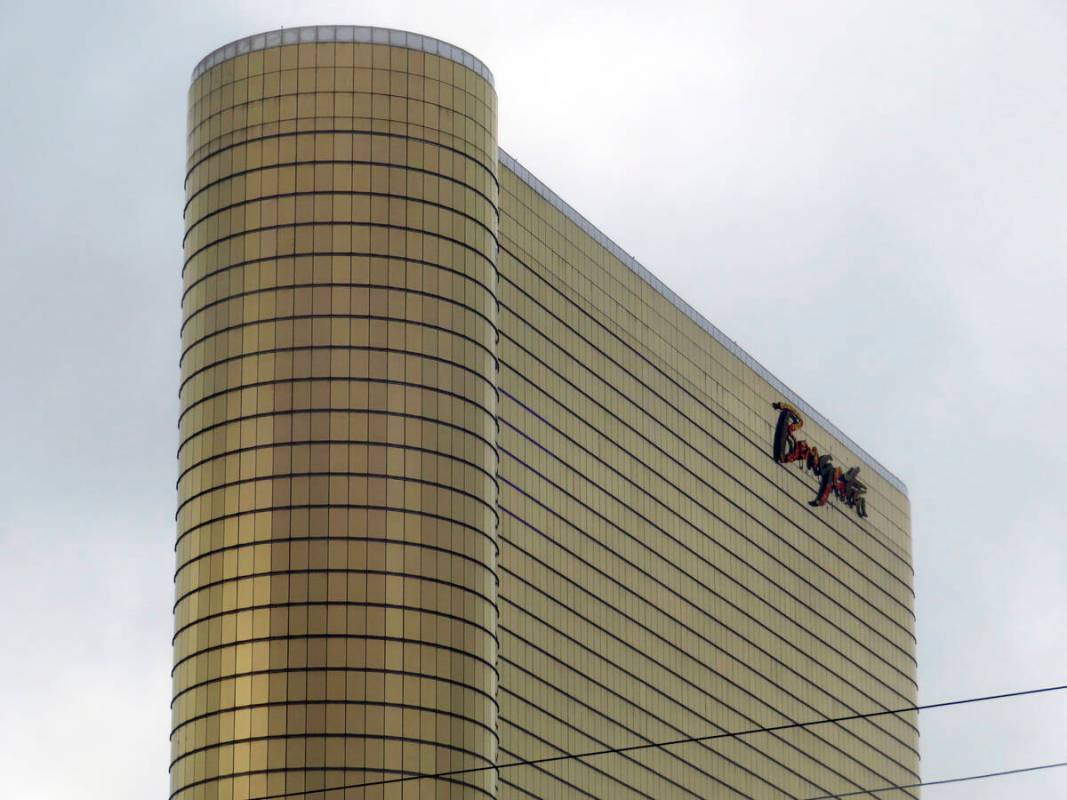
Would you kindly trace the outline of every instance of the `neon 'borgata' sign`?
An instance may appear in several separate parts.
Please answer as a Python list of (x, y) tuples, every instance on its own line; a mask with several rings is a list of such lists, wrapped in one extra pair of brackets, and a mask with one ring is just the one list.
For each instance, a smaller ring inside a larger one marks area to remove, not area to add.
[(815, 499), (808, 503), (812, 506), (824, 506), (832, 494), (854, 510), (862, 518), (868, 517), (864, 495), (868, 488), (858, 480), (859, 467), (852, 467), (846, 471), (834, 466), (831, 455), (819, 453), (818, 449), (795, 436), (795, 432), (803, 426), (803, 419), (795, 408), (784, 402), (775, 402), (772, 406), (780, 412), (775, 432), (773, 454), (775, 462), (787, 464), (795, 461), (819, 478), (819, 485)]

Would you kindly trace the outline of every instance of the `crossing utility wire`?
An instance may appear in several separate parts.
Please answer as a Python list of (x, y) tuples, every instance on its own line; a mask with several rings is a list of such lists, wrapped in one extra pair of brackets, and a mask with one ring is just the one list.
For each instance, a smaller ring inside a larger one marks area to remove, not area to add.
[(1054, 763), (966, 776), (926, 781), (917, 783), (871, 788), (809, 798), (805, 800), (838, 800), (855, 796), (876, 794), (890, 791), (960, 783), (1060, 768), (1067, 767), (1067, 761)]
[[(416, 780), (450, 778), (460, 775), (524, 766), (533, 766), (569, 760), (577, 760), (607, 755), (670, 747), (678, 745), (785, 731), (907, 713), (1057, 692), (1067, 690), (1067, 684), (1046, 687), (863, 713), (726, 732), (575, 753), (570, 753), (492, 765), (422, 774), (414, 774), (357, 783), (259, 796), (252, 800), (283, 800), (297, 795), (373, 787)], [(992, 773), (919, 783), (906, 786), (891, 786), (816, 797), (806, 800), (834, 800), (851, 796), (949, 783), (955, 783), (1067, 766), (1066, 762)]]

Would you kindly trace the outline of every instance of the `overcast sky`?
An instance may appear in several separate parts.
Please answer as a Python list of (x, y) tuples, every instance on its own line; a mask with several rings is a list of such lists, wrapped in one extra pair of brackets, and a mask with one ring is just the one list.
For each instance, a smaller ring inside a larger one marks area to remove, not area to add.
[[(3, 125), (0, 134), (0, 557), (0, 786), (12, 800), (166, 797), (185, 101), (190, 70), (203, 55), (232, 39), (281, 26), (344, 23), (399, 27), (450, 41), (480, 57), (497, 76), (501, 145), (908, 484), (913, 508), (921, 699), (928, 702), (1067, 682), (1067, 449), (1062, 428), (1067, 417), (1067, 4), (1063, 0), (980, 2), (552, 2), (0, 2)], [(922, 715), (923, 776), (926, 780), (1067, 760), (1067, 697), (1047, 696)], [(924, 790), (925, 800), (1033, 800), (1067, 796), (1067, 770)]]

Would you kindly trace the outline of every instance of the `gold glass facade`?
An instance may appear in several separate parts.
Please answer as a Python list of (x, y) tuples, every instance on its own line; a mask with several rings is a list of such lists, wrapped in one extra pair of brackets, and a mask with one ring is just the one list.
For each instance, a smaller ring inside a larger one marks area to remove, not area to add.
[(867, 518), (836, 500), (813, 508), (816, 477), (770, 457), (779, 400), (798, 401), (497, 147), (495, 94), (488, 70), (470, 55), (436, 40), (378, 28), (297, 28), (247, 39), (216, 52), (197, 68), (190, 92), (183, 318), (171, 795), (178, 800), (242, 800), (286, 794), (300, 798), (801, 798), (917, 780), (917, 730), (914, 718), (890, 717), (610, 756), (341, 789), (382, 780), (909, 705), (916, 696), (908, 506), (902, 485), (815, 414), (805, 415), (804, 437), (844, 466), (863, 465)]

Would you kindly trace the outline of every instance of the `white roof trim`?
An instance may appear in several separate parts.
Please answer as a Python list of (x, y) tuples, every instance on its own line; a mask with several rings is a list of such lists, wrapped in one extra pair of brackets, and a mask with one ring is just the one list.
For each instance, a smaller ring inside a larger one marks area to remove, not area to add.
[(446, 42), (426, 36), (399, 30), (366, 26), (337, 26), (331, 25), (286, 28), (245, 37), (218, 48), (200, 61), (191, 73), (193, 82), (213, 66), (242, 54), (289, 44), (324, 42), (353, 42), (383, 44), (402, 47), (432, 54), (454, 61), (481, 75), (490, 85), (494, 85), (494, 78), (490, 70), (478, 59), (471, 54)]

